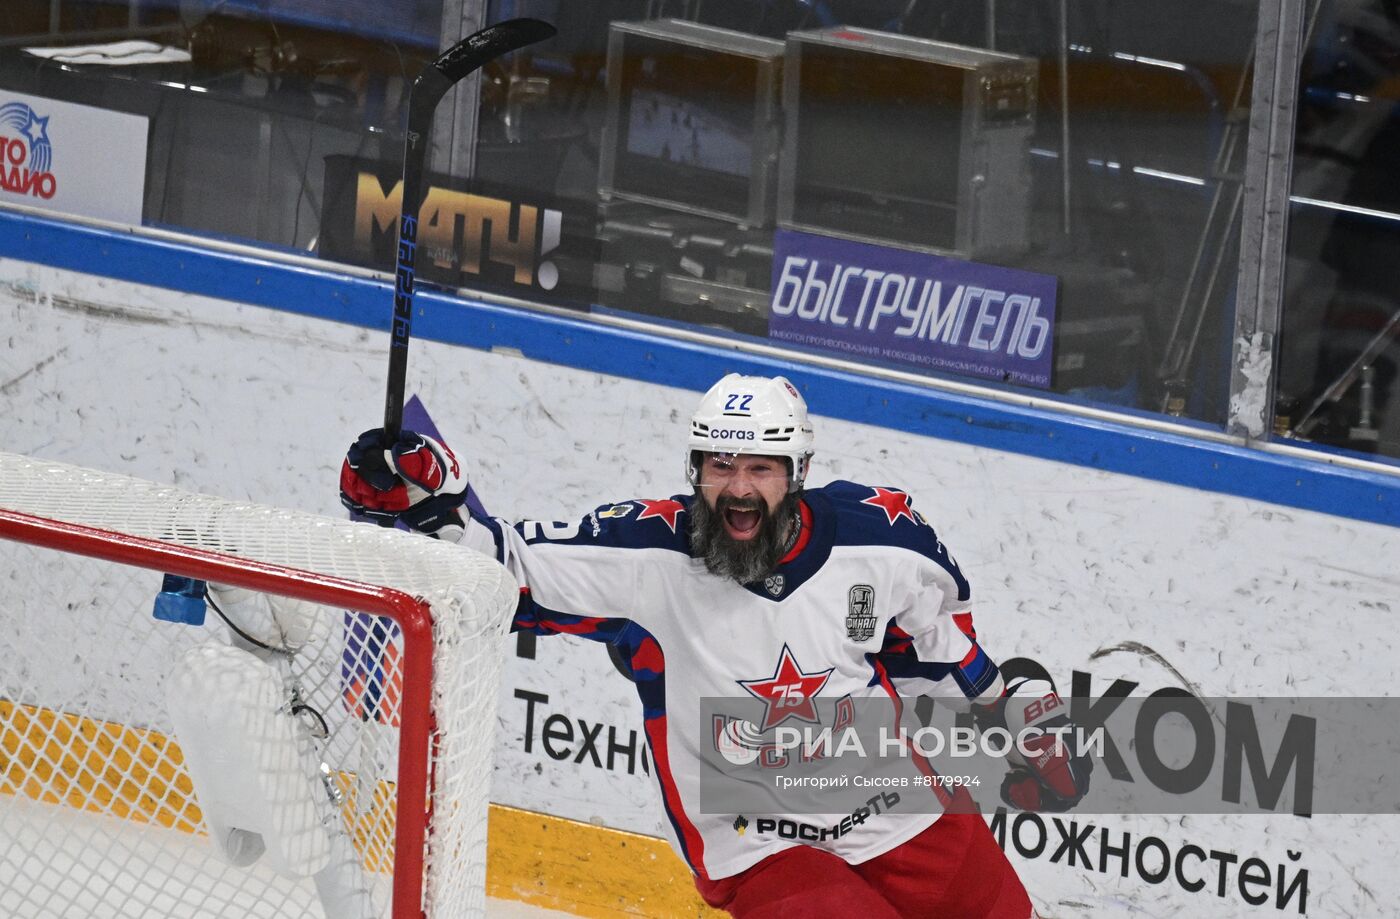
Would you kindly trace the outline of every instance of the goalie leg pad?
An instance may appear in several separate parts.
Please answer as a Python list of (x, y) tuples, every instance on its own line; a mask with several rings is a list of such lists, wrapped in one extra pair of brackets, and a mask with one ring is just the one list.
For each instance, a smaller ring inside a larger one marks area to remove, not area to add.
[(272, 867), (290, 877), (309, 877), (327, 866), (331, 853), (331, 840), (323, 820), (330, 803), (301, 722), (286, 709), (287, 693), (279, 671), (247, 651), (212, 642), (191, 648), (175, 666), (166, 682), (167, 704), (205, 822), (222, 855), (234, 865), (247, 866), (265, 853)]

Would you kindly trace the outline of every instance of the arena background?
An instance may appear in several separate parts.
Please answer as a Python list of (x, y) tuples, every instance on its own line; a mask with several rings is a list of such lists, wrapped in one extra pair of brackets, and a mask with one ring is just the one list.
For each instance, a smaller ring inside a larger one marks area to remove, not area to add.
[[(492, 513), (563, 520), (611, 500), (682, 492), (684, 424), (702, 388), (727, 371), (787, 373), (809, 398), (818, 431), (812, 482), (841, 478), (905, 488), (955, 553), (973, 585), (979, 634), (993, 658), (1027, 657), (1096, 698), (1120, 680), (1137, 696), (1173, 686), (1201, 696), (1388, 695), (1391, 689), (1400, 489), (1393, 478), (1017, 404), (925, 391), (682, 340), (655, 338), (624, 324), (594, 327), (562, 315), (427, 295), (415, 331), (409, 385), (471, 470), (473, 484)], [(4, 449), (128, 473), (206, 491), (340, 516), (335, 481), (344, 446), (381, 413), (389, 290), (382, 278), (264, 261), (252, 249), (200, 248), (13, 212), (0, 214), (0, 322), (7, 343), (0, 359)], [(698, 915), (703, 911), (681, 866), (662, 842), (634, 696), (601, 647), (570, 639), (511, 640), (497, 717), (491, 891), (586, 915)], [(1389, 855), (1395, 816), (1123, 816), (1075, 814), (995, 822), (1033, 895), (1047, 917), (1289, 914), (1344, 916), (1384, 914), (1400, 893)], [(572, 741), (599, 726), (596, 756)], [(553, 717), (554, 738), (546, 745), (542, 724)]]

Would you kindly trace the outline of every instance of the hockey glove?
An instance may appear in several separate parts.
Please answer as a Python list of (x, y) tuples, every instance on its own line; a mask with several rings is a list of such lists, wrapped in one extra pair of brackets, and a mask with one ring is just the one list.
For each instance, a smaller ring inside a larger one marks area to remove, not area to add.
[(1009, 684), (1006, 695), (997, 703), (997, 714), (1002, 724), (1019, 743), (1008, 752), (1008, 760), (1012, 765), (1001, 786), (1001, 796), (1008, 805), (1025, 811), (1064, 812), (1075, 806), (1088, 791), (1093, 762), (1087, 755), (1075, 752), (1072, 732), (1050, 733), (1072, 727), (1068, 714), (1068, 705), (1061, 700), (1050, 681), (1025, 679)]
[(461, 507), (466, 498), (467, 483), (460, 464), (450, 449), (433, 438), (403, 430), (397, 440), (390, 441), (382, 428), (364, 432), (350, 447), (342, 467), (340, 485), (341, 501), (350, 510), (368, 517), (383, 526), (392, 526), (400, 520), (411, 529), (432, 534), (445, 525), (464, 525)]

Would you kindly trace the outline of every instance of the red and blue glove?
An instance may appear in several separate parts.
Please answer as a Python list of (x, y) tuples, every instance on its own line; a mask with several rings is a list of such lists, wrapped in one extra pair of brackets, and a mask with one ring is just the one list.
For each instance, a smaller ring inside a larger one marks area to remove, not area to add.
[(450, 449), (433, 438), (410, 431), (403, 431), (392, 441), (381, 427), (363, 433), (349, 448), (341, 470), (340, 487), (341, 502), (351, 511), (365, 516), (384, 526), (392, 526), (399, 521), (419, 532), (433, 533), (446, 525), (464, 525), (461, 507), (466, 500), (467, 482), (460, 463)]
[(1073, 733), (1050, 733), (1072, 727), (1068, 714), (1068, 704), (1059, 697), (1052, 682), (1026, 679), (1009, 684), (1006, 694), (997, 704), (997, 715), (1012, 737), (1021, 739), (1021, 751), (1014, 746), (1007, 756), (1012, 765), (1001, 786), (1001, 797), (1009, 805), (1025, 811), (1064, 812), (1075, 806), (1088, 791), (1093, 762), (1087, 755), (1075, 752)]

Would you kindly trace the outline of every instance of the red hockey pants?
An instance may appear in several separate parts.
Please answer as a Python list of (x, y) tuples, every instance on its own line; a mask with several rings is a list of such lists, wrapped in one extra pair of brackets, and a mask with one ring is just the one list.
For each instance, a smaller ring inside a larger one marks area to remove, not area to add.
[(830, 919), (837, 916), (864, 919), (1030, 919), (1033, 906), (1020, 880), (979, 814), (947, 813), (921, 834), (884, 854), (854, 866), (825, 851), (800, 845), (775, 854), (737, 875), (713, 881), (697, 879), (697, 887), (708, 904), (726, 910), (736, 919)]

